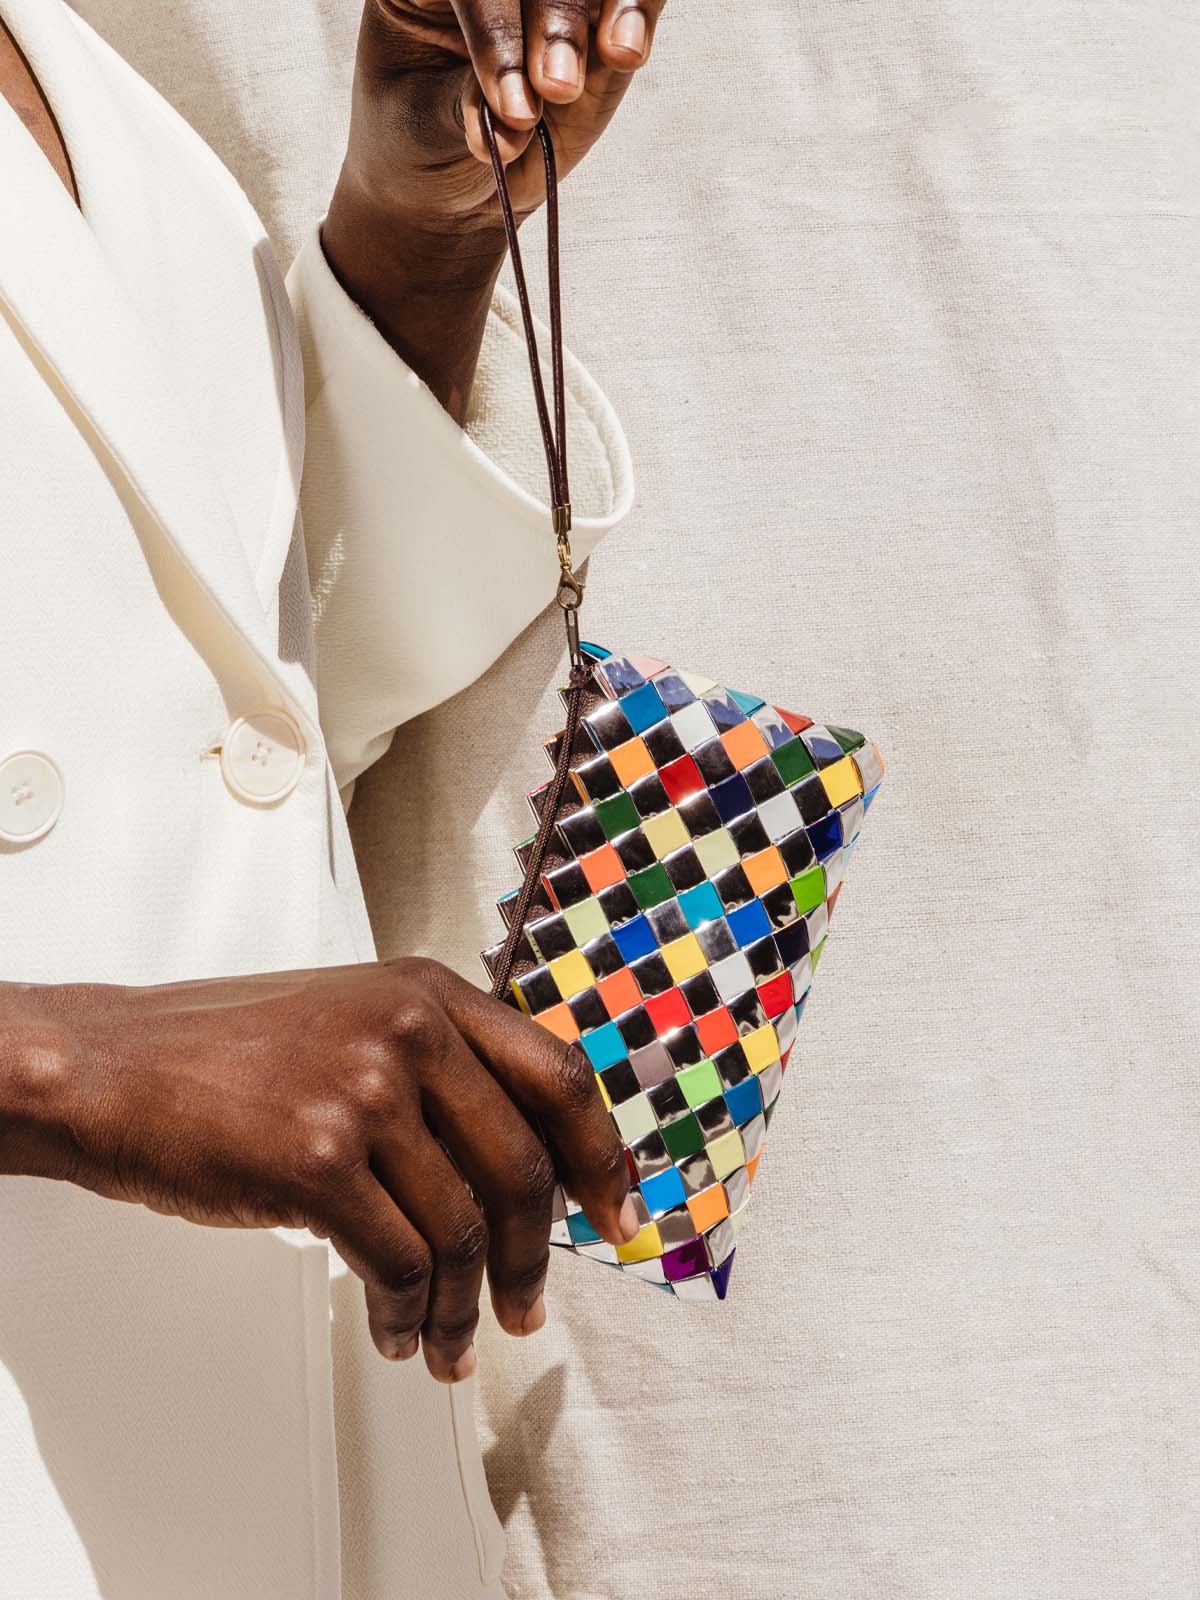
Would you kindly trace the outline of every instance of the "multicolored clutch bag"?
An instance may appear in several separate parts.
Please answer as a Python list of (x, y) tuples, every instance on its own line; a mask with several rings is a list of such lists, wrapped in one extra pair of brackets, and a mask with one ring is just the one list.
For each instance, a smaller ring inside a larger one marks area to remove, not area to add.
[(882, 777), (880, 752), (859, 733), (793, 714), (657, 659), (612, 653), (579, 640), (578, 615), (584, 589), (571, 564), (557, 261), (558, 220), (553, 146), (544, 120), (538, 124), (546, 172), (556, 430), (551, 430), (513, 216), (486, 101), (481, 112), (512, 256), (548, 466), (570, 666), (565, 728), (544, 746), (554, 771), (551, 781), (529, 797), (539, 828), (515, 851), (524, 874), (521, 887), (499, 901), (508, 937), (483, 955), (495, 995), (511, 1000), (563, 1041), (580, 1041), (623, 1146), (641, 1231), (620, 1248), (603, 1241), (561, 1188), (556, 1197), (551, 1243), (621, 1269), (688, 1301), (725, 1298), (736, 1244), (788, 1059), (852, 850)]
[[(642, 1232), (629, 1244), (616, 1248), (600, 1239), (577, 1206), (559, 1192), (551, 1242), (640, 1277), (687, 1300), (723, 1299), (764, 1140), (849, 857), (883, 774), (879, 751), (858, 732), (814, 722), (660, 661), (581, 646), (591, 668), (570, 756), (570, 784), (556, 810), (532, 916), (528, 905), (509, 985), (516, 1004), (564, 1041), (580, 1040), (625, 1149)], [(543, 823), (551, 784), (529, 796), (535, 815)], [(493, 978), (505, 945), (482, 955)], [(553, 765), (561, 756), (562, 733), (545, 746)], [(510, 922), (519, 891), (498, 902)], [(534, 838), (516, 848), (526, 867)]]

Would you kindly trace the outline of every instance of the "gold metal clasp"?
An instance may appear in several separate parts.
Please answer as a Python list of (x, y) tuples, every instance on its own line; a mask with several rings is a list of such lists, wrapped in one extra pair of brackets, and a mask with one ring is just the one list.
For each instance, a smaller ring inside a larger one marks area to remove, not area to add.
[(573, 558), (569, 534), (571, 526), (571, 502), (564, 502), (552, 507), (553, 528), (557, 539), (557, 555), (560, 566), (560, 578), (556, 597), (559, 605), (565, 610), (570, 610), (579, 606), (583, 598), (583, 586), (573, 569)]

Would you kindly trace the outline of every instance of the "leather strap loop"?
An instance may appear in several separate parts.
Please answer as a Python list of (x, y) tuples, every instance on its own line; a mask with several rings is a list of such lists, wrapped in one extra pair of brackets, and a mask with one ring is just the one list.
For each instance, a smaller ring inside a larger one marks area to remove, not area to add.
[(537, 409), (549, 473), (552, 527), (561, 569), (556, 599), (564, 614), (571, 670), (566, 695), (567, 720), (538, 831), (530, 852), (509, 931), (495, 971), (492, 992), (497, 998), (507, 994), (527, 918), (537, 890), (567, 785), (590, 667), (580, 648), (577, 610), (583, 598), (583, 584), (573, 569), (569, 534), (571, 521), (567, 468), (563, 352), (559, 274), (559, 227), (556, 166), (552, 138), (544, 116), (536, 126), (544, 157), (547, 217), (549, 311), (554, 409), (553, 428), (547, 404), (529, 296), (506, 177), (496, 140), (491, 109), (484, 100), (480, 117), (492, 164), (517, 286)]

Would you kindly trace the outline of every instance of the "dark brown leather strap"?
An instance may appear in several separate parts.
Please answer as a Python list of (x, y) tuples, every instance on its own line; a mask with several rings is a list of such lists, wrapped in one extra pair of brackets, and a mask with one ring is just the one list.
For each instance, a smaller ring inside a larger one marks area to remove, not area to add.
[(556, 598), (565, 616), (571, 677), (566, 695), (567, 717), (554, 772), (514, 909), (507, 937), (496, 966), (492, 990), (495, 997), (506, 996), (523, 932), (543, 868), (568, 780), (590, 666), (581, 653), (578, 628), (578, 609), (583, 597), (583, 585), (573, 570), (569, 536), (571, 521), (567, 467), (561, 302), (559, 280), (559, 228), (556, 167), (552, 139), (544, 116), (536, 126), (544, 157), (547, 217), (549, 316), (551, 335), (551, 365), (554, 394), (554, 427), (550, 421), (528, 291), (504, 167), (497, 145), (491, 110), (484, 100), (480, 117), (494, 172), (520, 302), (539, 422), (548, 466), (553, 530), (556, 535), (560, 577)]
[(580, 665), (577, 611), (583, 597), (583, 584), (573, 569), (570, 540), (571, 516), (567, 467), (565, 394), (559, 260), (559, 219), (556, 163), (550, 130), (543, 116), (535, 128), (542, 147), (545, 175), (547, 222), (549, 315), (551, 338), (551, 366), (554, 395), (554, 422), (552, 426), (546, 398), (530, 301), (506, 176), (498, 148), (491, 109), (485, 100), (481, 108), (481, 122), (493, 169), (511, 257), (525, 333), (536, 406), (548, 468), (553, 531), (556, 535), (560, 577), (556, 598), (564, 612), (572, 667)]
[(497, 144), (491, 109), (483, 102), (481, 120), (490, 155), (505, 226), (524, 325), (537, 408), (549, 472), (552, 508), (568, 503), (561, 322), (561, 304), (558, 264), (558, 214), (556, 168), (553, 145), (544, 116), (535, 127), (542, 146), (545, 171), (552, 371), (555, 406), (555, 423), (552, 431), (545, 393), (525, 274), (518, 241), (518, 232), (504, 169)]

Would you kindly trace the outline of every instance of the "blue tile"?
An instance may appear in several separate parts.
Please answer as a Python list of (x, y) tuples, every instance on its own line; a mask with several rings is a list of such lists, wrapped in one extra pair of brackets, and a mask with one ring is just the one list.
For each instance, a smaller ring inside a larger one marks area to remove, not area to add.
[(715, 785), (710, 791), (712, 800), (723, 822), (728, 823), (754, 809), (753, 795), (745, 779), (739, 772), (735, 775)]
[(781, 958), (785, 966), (792, 966), (808, 953), (809, 947), (808, 927), (802, 917), (775, 933), (775, 942)]
[(736, 1251), (732, 1251), (721, 1266), (711, 1271), (710, 1275), (716, 1291), (718, 1299), (722, 1300), (727, 1296), (729, 1278), (731, 1273)]
[(624, 1040), (615, 1022), (610, 1022), (583, 1035), (581, 1042), (594, 1069), (599, 1072), (624, 1059), (628, 1054)]
[(818, 860), (823, 861), (829, 858), (843, 844), (841, 820), (840, 814), (835, 811), (830, 813), (827, 817), (807, 829), (809, 839)]
[(727, 693), (732, 700), (737, 704), (748, 717), (763, 707), (765, 703), (761, 697), (746, 695), (730, 688)]
[(721, 919), (724, 915), (724, 908), (719, 895), (711, 882), (707, 881), (679, 895), (678, 902), (690, 926), (694, 930), (706, 922)]
[(643, 1180), (640, 1185), (643, 1198), (652, 1215), (660, 1215), (674, 1207), (685, 1204), (686, 1192), (678, 1170), (673, 1166), (664, 1172)]
[(622, 926), (613, 928), (612, 935), (623, 959), (627, 965), (642, 957), (654, 953), (658, 947), (651, 926), (643, 914)]
[(645, 683), (620, 697), (621, 708), (636, 733), (642, 732), (664, 718), (667, 714), (664, 702), (652, 684)]
[(744, 947), (772, 933), (771, 923), (760, 900), (754, 899), (737, 909), (727, 913), (727, 920), (731, 931), (740, 947)]
[(730, 1114), (736, 1124), (741, 1125), (747, 1122), (762, 1109), (762, 1100), (757, 1076), (751, 1075), (734, 1086), (725, 1090), (724, 1095)]
[(578, 1245), (603, 1242), (600, 1236), (587, 1220), (583, 1212), (570, 1214), (567, 1219), (568, 1229), (572, 1242)]

